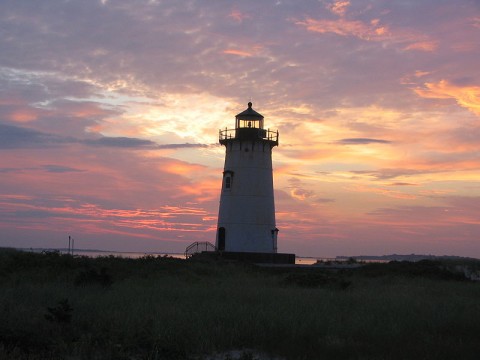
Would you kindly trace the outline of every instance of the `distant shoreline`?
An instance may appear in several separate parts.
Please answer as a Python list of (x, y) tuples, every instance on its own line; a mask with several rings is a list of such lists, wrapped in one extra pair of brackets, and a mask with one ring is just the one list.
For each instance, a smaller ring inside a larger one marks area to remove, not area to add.
[[(100, 256), (110, 256), (108, 255), (127, 257), (132, 258), (136, 258), (144, 256), (169, 256), (173, 257), (184, 258), (184, 253), (156, 252), (147, 252), (125, 251), (104, 250), (96, 249), (73, 249), (74, 255), (83, 255), (91, 257)], [(69, 248), (12, 248), (21, 251), (40, 253), (43, 252), (59, 252), (63, 254), (69, 254)]]
[(480, 259), (470, 257), (466, 257), (450, 255), (431, 255), (411, 254), (407, 255), (395, 254), (390, 255), (374, 256), (369, 255), (353, 256), (337, 256), (336, 259), (341, 260), (347, 260), (351, 258), (360, 261), (410, 261), (412, 262), (424, 260), (478, 260)]
[[(480, 260), (477, 258), (452, 255), (398, 254), (391, 254), (387, 255), (356, 255), (352, 256), (340, 255), (334, 257), (310, 256), (306, 256), (296, 255), (299, 263), (307, 264), (308, 263), (314, 263), (318, 261), (335, 261), (344, 262), (352, 259), (361, 262), (363, 261), (370, 262), (408, 261), (413, 262), (424, 260)], [(93, 249), (74, 249), (74, 254), (78, 255), (93, 256), (110, 256), (108, 255), (136, 258), (144, 256), (171, 256), (177, 258), (184, 258), (184, 254), (176, 252), (156, 252), (152, 251), (148, 252), (136, 251), (122, 251)], [(68, 248), (15, 248), (16, 250), (33, 252), (54, 251), (58, 251), (61, 253), (68, 253)]]

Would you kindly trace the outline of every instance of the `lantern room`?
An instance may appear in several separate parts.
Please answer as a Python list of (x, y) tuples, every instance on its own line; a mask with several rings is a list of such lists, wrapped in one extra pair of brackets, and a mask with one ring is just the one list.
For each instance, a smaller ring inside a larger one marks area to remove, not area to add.
[(240, 113), (235, 116), (236, 122), (235, 129), (243, 128), (252, 128), (263, 129), (264, 123), (264, 116), (252, 109), (252, 102), (248, 102), (248, 108), (244, 111)]
[(264, 116), (254, 110), (250, 101), (246, 110), (240, 113), (235, 116), (235, 129), (228, 129), (220, 130), (219, 135), (220, 144), (225, 145), (233, 140), (263, 140), (270, 144), (271, 147), (278, 146), (278, 131), (271, 131), (268, 129), (264, 129)]

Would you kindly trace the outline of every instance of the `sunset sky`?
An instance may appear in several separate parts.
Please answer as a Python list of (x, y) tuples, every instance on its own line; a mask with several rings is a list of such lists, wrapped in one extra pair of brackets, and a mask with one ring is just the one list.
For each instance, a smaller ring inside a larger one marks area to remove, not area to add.
[(192, 241), (214, 241), (225, 148), (218, 144), (218, 129), (234, 126), (234, 117), (252, 101), (254, 109), (265, 116), (265, 126), (280, 133), (280, 144), (273, 153), (276, 210), (280, 252), (292, 252), (302, 256), (328, 257), (338, 255), (426, 254), (480, 257), (480, 0), (353, 0), (349, 1), (311, 0), (175, 1), (149, 0), (1, 0), (0, 5), (0, 246), (27, 247), (66, 247), (71, 234), (79, 248), (131, 251), (183, 252)]

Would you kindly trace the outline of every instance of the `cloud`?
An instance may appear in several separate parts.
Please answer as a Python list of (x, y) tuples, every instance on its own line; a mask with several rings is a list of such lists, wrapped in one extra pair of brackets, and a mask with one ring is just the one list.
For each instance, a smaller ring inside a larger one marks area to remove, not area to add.
[(18, 123), (27, 123), (38, 119), (38, 112), (32, 109), (27, 106), (22, 106), (2, 105), (3, 109), (1, 111), (3, 118), (10, 121)]
[(19, 170), (18, 168), (10, 167), (3, 167), (5, 168), (0, 168), (0, 173), (7, 173), (18, 172)]
[(417, 199), (417, 195), (412, 194), (393, 190), (382, 187), (367, 186), (361, 185), (354, 185), (349, 188), (352, 192), (367, 193), (371, 193), (380, 195), (397, 199), (410, 200)]
[(423, 88), (414, 88), (415, 93), (424, 98), (435, 99), (454, 99), (457, 103), (459, 105), (469, 110), (477, 115), (480, 115), (480, 86), (466, 86), (456, 85), (446, 80), (441, 80), (436, 83), (425, 83)]
[[(195, 221), (209, 215), (204, 209), (191, 206), (160, 206), (155, 209), (144, 209), (110, 208), (96, 204), (85, 202), (72, 198), (62, 202), (55, 198), (45, 198), (29, 199), (25, 201), (18, 199), (13, 200), (0, 194), (0, 208), (9, 207), (9, 211), (3, 211), (3, 218), (1, 222), (11, 221), (26, 228), (41, 230), (47, 229), (54, 224), (67, 223), (71, 226), (80, 226), (91, 232), (107, 232), (112, 230), (127, 233), (133, 236), (141, 236), (154, 237), (154, 232), (163, 231), (169, 233), (178, 231), (187, 233), (209, 229), (211, 221)], [(134, 233), (143, 230), (144, 234)]]
[(430, 166), (419, 169), (411, 168), (388, 168), (376, 170), (355, 170), (350, 172), (360, 175), (367, 175), (372, 177), (377, 180), (388, 180), (405, 177), (413, 177), (418, 176), (424, 174), (430, 174), (441, 173), (445, 172), (445, 169), (440, 169), (434, 165)]
[[(306, 188), (306, 186), (304, 182), (298, 178), (290, 178), (289, 180), (288, 178), (290, 192), (290, 196), (294, 199), (301, 201), (304, 201), (308, 199), (314, 199), (315, 197), (315, 192)], [(322, 202), (321, 200), (318, 202)]]
[(24, 168), (16, 167), (10, 167), (0, 168), (0, 173), (15, 173), (20, 174), (33, 171), (39, 171), (51, 173), (64, 173), (79, 172), (83, 172), (84, 170), (67, 166), (52, 164), (46, 164), (48, 165), (43, 165), (35, 167), (28, 167)]
[(199, 148), (206, 148), (211, 146), (213, 145), (201, 144), (197, 144), (199, 143), (193, 144), (189, 143), (185, 143), (183, 144), (162, 144), (157, 146), (157, 148), (162, 149), (172, 149)]
[(217, 129), (233, 126), (235, 115), (244, 109), (250, 98), (265, 117), (265, 126), (280, 130), (280, 145), (273, 154), (280, 243), (294, 252), (335, 255), (344, 252), (387, 252), (391, 249), (478, 252), (478, 244), (468, 245), (476, 224), (458, 222), (448, 228), (448, 236), (465, 246), (457, 250), (451, 241), (435, 242), (430, 239), (446, 238), (434, 221), (415, 224), (397, 213), (388, 218), (380, 214), (382, 209), (399, 209), (408, 202), (411, 217), (436, 214), (433, 208), (472, 209), (467, 199), (451, 204), (447, 197), (457, 193), (478, 201), (479, 136), (478, 115), (478, 7), (469, 1), (460, 6), (446, 1), (398, 2), (360, 0), (284, 1), (246, 1), (233, 4), (131, 0), (50, 2), (5, 0), (0, 2), (0, 77), (0, 103), (1, 193), (12, 195), (0, 207), (0, 213), (18, 211), (2, 224), (2, 245), (9, 238), (16, 242), (39, 241), (50, 244), (71, 230), (101, 246), (163, 249), (178, 241), (171, 249), (183, 251), (185, 241), (212, 241), (225, 151), (219, 146)]
[(389, 186), (417, 186), (417, 184), (404, 182), (396, 182), (389, 184)]
[(53, 173), (58, 173), (77, 172), (81, 172), (85, 170), (83, 170), (77, 169), (72, 167), (59, 165), (51, 164), (47, 164), (49, 165), (43, 165), (42, 168), (48, 172)]
[(241, 50), (232, 49), (228, 49), (223, 51), (224, 54), (241, 56), (242, 57), (250, 57), (254, 55), (252, 52), (249, 52)]
[(82, 143), (95, 146), (117, 147), (122, 148), (151, 148), (157, 145), (153, 142), (148, 140), (132, 138), (124, 137), (102, 137), (102, 138), (91, 140), (85, 140), (81, 141)]
[(323, 34), (327, 33), (331, 33), (342, 36), (353, 36), (363, 40), (372, 41), (380, 41), (388, 39), (388, 31), (385, 27), (379, 26), (375, 23), (366, 23), (356, 20), (349, 20), (342, 18), (335, 20), (318, 20), (311, 18), (307, 18), (303, 21), (297, 21), (296, 24), (303, 26), (309, 31)]
[(480, 30), (480, 17), (476, 17), (474, 18), (473, 18), (471, 22), (472, 22), (472, 26), (476, 28), (479, 28)]
[[(383, 24), (379, 18), (374, 18), (369, 21), (352, 19), (348, 10), (351, 4), (350, 1), (336, 1), (325, 6), (333, 14), (338, 16), (336, 20), (326, 19), (316, 19), (309, 17), (302, 21), (295, 21), (296, 25), (304, 26), (309, 31), (324, 34), (330, 33), (345, 37), (354, 37), (366, 41), (381, 42), (385, 44), (402, 45), (404, 50), (408, 51), (413, 50), (432, 52), (436, 50), (438, 46), (438, 42), (429, 38), (427, 35), (419, 33), (415, 31), (402, 29), (392, 29), (387, 24)], [(352, 14), (358, 16), (354, 11)]]
[(336, 1), (326, 7), (333, 13), (340, 16), (344, 16), (346, 13), (347, 9), (350, 5), (350, 1)]
[(331, 203), (335, 202), (335, 199), (329, 198), (316, 198), (315, 197), (314, 202), (319, 203)]
[(310, 190), (308, 190), (301, 188), (293, 188), (290, 193), (292, 197), (298, 200), (300, 200), (302, 201), (312, 197), (314, 194), (314, 192)]
[(238, 23), (242, 23), (245, 19), (247, 19), (251, 18), (251, 16), (238, 10), (239, 9), (235, 8), (229, 13), (228, 17), (233, 19), (234, 21)]
[(420, 41), (408, 45), (404, 47), (404, 50), (417, 50), (421, 51), (432, 52), (436, 50), (438, 46), (438, 42), (434, 41)]
[(12, 125), (0, 124), (0, 149), (27, 148), (34, 148), (46, 146), (58, 146), (63, 144), (70, 143), (75, 140), (51, 134), (46, 134), (41, 132)]
[(205, 148), (209, 146), (205, 144), (192, 144), (188, 143), (180, 144), (163, 144), (159, 145), (152, 141), (143, 139), (124, 137), (103, 137), (95, 139), (81, 139), (70, 137), (65, 137), (57, 135), (45, 133), (12, 125), (0, 124), (0, 149), (31, 148), (58, 146), (73, 144), (81, 144), (89, 146), (94, 146), (133, 149), (171, 149), (194, 148)]
[(376, 210), (370, 214), (380, 218), (393, 220), (401, 218), (403, 223), (414, 224), (431, 224), (435, 226), (446, 227), (457, 226), (463, 224), (475, 225), (479, 230), (480, 224), (478, 220), (480, 215), (479, 197), (448, 196), (443, 198), (445, 204), (437, 206), (401, 206), (393, 208), (381, 208)]
[(389, 144), (392, 142), (391, 141), (379, 139), (363, 138), (346, 138), (344, 139), (338, 140), (336, 143), (344, 145), (356, 145), (375, 144)]

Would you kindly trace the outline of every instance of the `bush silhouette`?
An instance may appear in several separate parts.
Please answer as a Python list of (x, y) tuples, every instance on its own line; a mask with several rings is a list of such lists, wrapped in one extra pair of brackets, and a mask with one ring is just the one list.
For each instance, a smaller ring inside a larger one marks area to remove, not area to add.
[(57, 306), (53, 307), (47, 307), (47, 314), (45, 314), (45, 318), (49, 321), (56, 323), (66, 324), (71, 322), (72, 315), (73, 309), (70, 305), (68, 299), (64, 299), (58, 302)]

